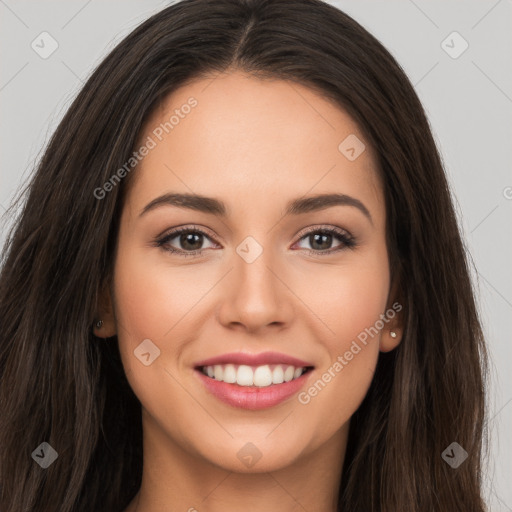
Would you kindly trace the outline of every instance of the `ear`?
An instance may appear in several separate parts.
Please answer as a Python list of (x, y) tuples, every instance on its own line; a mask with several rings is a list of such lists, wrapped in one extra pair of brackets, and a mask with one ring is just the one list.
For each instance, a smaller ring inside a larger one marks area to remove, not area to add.
[(384, 327), (381, 332), (380, 344), (379, 349), (382, 352), (388, 352), (396, 348), (402, 340), (404, 329), (404, 315), (405, 307), (403, 302), (401, 290), (398, 279), (395, 279), (390, 291), (388, 298), (388, 304), (384, 315), (386, 320)]
[[(117, 334), (116, 324), (114, 315), (112, 298), (110, 289), (107, 283), (105, 281), (101, 289), (98, 301), (97, 312), (94, 322), (93, 329), (96, 336), (100, 338), (106, 338), (114, 336)], [(97, 324), (98, 320), (102, 322), (99, 328)]]

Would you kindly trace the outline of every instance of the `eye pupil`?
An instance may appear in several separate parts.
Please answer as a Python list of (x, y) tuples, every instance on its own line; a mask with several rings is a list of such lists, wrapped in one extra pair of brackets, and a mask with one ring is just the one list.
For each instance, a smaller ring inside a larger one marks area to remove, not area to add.
[[(311, 236), (313, 240), (313, 243), (311, 243), (311, 248), (312, 246), (313, 250), (318, 250), (329, 249), (332, 242), (332, 236), (334, 235), (322, 233), (324, 234), (317, 234), (319, 233), (312, 235)], [(320, 247), (315, 247), (316, 243), (318, 242), (320, 243)], [(322, 241), (327, 242), (326, 245), (322, 246)]]
[[(180, 235), (180, 243), (182, 247), (186, 250), (200, 250), (202, 243), (202, 235), (197, 233), (188, 233)], [(196, 238), (195, 242), (196, 244), (194, 246), (194, 241), (190, 238)], [(192, 244), (192, 246), (189, 245)]]

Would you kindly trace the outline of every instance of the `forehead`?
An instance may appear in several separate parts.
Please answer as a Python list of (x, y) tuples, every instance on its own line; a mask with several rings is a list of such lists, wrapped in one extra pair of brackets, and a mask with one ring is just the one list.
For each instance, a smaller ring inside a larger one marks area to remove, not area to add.
[(328, 193), (334, 191), (352, 195), (373, 203), (374, 215), (382, 215), (382, 194), (372, 150), (354, 120), (343, 110), (305, 86), (281, 80), (261, 80), (239, 72), (234, 72), (198, 79), (176, 90), (157, 106), (146, 123), (139, 139), (139, 144), (152, 147), (136, 167), (127, 201), (139, 211), (152, 198), (169, 190), (221, 197), (234, 200), (241, 206), (249, 206), (253, 201), (262, 206), (311, 193)]

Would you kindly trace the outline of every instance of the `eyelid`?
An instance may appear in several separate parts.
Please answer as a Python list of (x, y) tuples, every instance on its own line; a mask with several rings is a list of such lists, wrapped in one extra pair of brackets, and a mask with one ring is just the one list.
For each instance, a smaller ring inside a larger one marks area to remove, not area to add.
[(317, 224), (308, 226), (299, 231), (296, 236), (300, 239), (306, 235), (314, 232), (321, 231), (332, 231), (345, 236), (348, 238), (354, 238), (352, 234), (348, 230), (332, 225), (328, 225)]
[(155, 240), (160, 240), (168, 237), (172, 235), (173, 237), (178, 235), (182, 232), (198, 232), (206, 236), (214, 241), (218, 239), (222, 240), (222, 237), (216, 234), (209, 229), (200, 225), (194, 224), (190, 225), (186, 224), (184, 225), (176, 226), (172, 228), (167, 229), (163, 232), (155, 237)]

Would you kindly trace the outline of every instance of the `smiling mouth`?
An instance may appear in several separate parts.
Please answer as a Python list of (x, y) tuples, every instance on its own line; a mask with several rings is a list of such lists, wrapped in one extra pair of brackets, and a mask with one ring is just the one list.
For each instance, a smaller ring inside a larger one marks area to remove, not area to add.
[(286, 364), (271, 364), (256, 366), (228, 364), (195, 367), (196, 369), (206, 376), (214, 380), (245, 387), (266, 387), (273, 386), (296, 380), (306, 373), (312, 370), (313, 366), (297, 367)]

